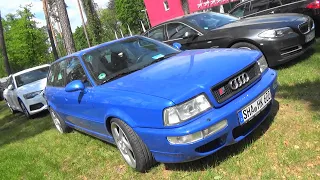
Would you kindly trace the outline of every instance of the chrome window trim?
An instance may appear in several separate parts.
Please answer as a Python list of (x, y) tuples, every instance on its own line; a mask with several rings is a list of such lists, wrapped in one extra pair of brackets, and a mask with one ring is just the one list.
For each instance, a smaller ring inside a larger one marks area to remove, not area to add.
[(203, 33), (202, 33), (189, 25), (185, 23), (181, 22), (167, 22), (169, 23), (165, 23), (165, 31), (168, 39), (162, 42), (167, 42), (181, 40), (184, 38), (169, 39), (169, 35), (167, 29), (167, 25), (170, 24), (182, 24), (188, 27), (198, 33), (199, 36), (203, 36)]

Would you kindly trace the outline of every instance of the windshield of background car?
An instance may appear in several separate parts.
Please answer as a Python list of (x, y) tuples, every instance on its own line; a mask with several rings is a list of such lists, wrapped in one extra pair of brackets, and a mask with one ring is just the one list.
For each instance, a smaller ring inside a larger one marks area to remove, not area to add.
[(147, 66), (152, 64), (156, 60), (161, 59), (165, 57), (170, 55), (179, 53), (180, 51), (172, 47), (160, 42), (146, 38), (142, 37), (134, 37), (131, 38), (115, 42), (93, 50), (83, 55), (83, 59), (90, 74), (93, 78), (97, 84), (101, 84), (107, 81), (112, 79), (118, 75), (129, 74), (129, 73), (143, 68)]
[(40, 68), (32, 71), (21, 74), (22, 75), (15, 76), (15, 80), (18, 88), (19, 87), (20, 87), (27, 84), (43, 79), (47, 77), (49, 69), (48, 65), (47, 67)]
[(186, 18), (189, 22), (205, 30), (212, 30), (218, 28), (222, 26), (238, 20), (237, 18), (232, 16), (223, 14), (215, 13), (202, 13), (200, 14), (191, 16)]

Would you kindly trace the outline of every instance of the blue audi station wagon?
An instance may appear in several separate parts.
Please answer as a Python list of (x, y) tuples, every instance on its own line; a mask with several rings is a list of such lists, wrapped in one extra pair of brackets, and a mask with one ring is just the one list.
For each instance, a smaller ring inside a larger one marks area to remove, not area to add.
[(151, 168), (155, 162), (172, 163), (192, 161), (209, 155), (224, 147), (238, 142), (247, 136), (266, 119), (271, 109), (277, 87), (277, 73), (268, 67), (267, 63), (261, 52), (248, 50), (234, 49), (207, 49), (182, 51), (155, 40), (140, 36), (133, 36), (98, 45), (61, 58), (52, 64), (48, 77), (45, 92), (45, 96), (48, 102), (50, 113), (57, 130), (61, 133), (68, 133), (72, 128), (116, 145), (127, 164), (138, 171), (142, 172)]

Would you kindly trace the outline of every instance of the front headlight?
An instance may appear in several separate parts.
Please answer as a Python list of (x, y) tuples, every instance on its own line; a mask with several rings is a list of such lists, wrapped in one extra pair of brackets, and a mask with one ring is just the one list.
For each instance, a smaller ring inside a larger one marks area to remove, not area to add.
[(267, 30), (259, 34), (258, 36), (264, 38), (270, 38), (281, 37), (285, 35), (293, 33), (293, 30), (289, 27), (285, 27), (283, 28), (275, 29)]
[(191, 118), (205, 111), (210, 108), (211, 108), (211, 105), (207, 99), (205, 95), (202, 94), (186, 102), (182, 103), (182, 104), (167, 108), (164, 111), (164, 125), (167, 126), (178, 124)]
[(264, 56), (262, 56), (257, 62), (259, 66), (260, 70), (261, 74), (262, 73), (267, 69), (268, 69), (268, 64)]
[(26, 94), (25, 94), (22, 96), (26, 99), (30, 99), (33, 98), (38, 95), (42, 92), (42, 90), (40, 91), (33, 92)]

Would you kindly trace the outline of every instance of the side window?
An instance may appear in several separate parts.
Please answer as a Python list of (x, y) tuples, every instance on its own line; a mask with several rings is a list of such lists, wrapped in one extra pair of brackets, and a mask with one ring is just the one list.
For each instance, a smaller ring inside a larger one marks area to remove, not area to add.
[(55, 64), (54, 73), (53, 71), (54, 76), (53, 83), (52, 85), (56, 87), (64, 87), (65, 85), (65, 78), (66, 62), (68, 60), (64, 60), (62, 61), (58, 62), (60, 63)]
[(49, 73), (47, 79), (47, 86), (53, 86), (55, 74), (54, 73), (54, 69), (56, 66), (56, 64), (52, 64), (54, 65), (51, 65)]
[(236, 17), (241, 17), (245, 16), (249, 14), (249, 11), (250, 3), (245, 3), (247, 4), (244, 4), (240, 6), (239, 6), (235, 9), (230, 14)]
[(171, 24), (167, 24), (168, 39), (173, 40), (171, 39), (176, 39), (183, 38), (183, 37), (187, 31), (188, 32), (191, 34), (195, 34), (198, 33), (189, 27), (183, 24), (179, 23), (169, 23)]
[(268, 7), (268, 1), (253, 1), (250, 14), (256, 13), (267, 9)]
[(273, 8), (276, 7), (281, 6), (281, 2), (278, 0), (271, 0), (269, 6), (269, 8)]
[(148, 37), (149, 37), (156, 40), (163, 41), (165, 40), (164, 32), (164, 28), (163, 27), (165, 26), (161, 26), (157, 28), (153, 30), (152, 30), (148, 33)]
[[(66, 84), (67, 84), (75, 80), (80, 80), (85, 83), (89, 83), (87, 80), (87, 78), (83, 68), (81, 64), (79, 59), (75, 57), (74, 57), (67, 61), (66, 74)], [(88, 87), (89, 84), (87, 84)]]

